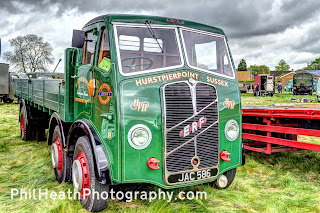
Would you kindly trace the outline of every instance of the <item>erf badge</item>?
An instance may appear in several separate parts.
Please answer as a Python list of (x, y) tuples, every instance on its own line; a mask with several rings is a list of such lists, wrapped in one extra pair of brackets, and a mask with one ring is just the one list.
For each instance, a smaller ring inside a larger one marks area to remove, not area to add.
[(229, 100), (229, 98), (226, 98), (223, 104), (223, 106), (229, 109), (234, 109), (235, 103), (235, 101), (233, 100)]
[(139, 99), (135, 99), (133, 103), (131, 103), (130, 108), (133, 110), (135, 110), (143, 112), (147, 112), (148, 106), (149, 108), (149, 103), (147, 101), (143, 102), (139, 102), (141, 101)]
[(99, 89), (98, 94), (100, 103), (105, 105), (106, 104), (109, 102), (112, 95), (112, 93), (109, 85), (105, 83), (104, 84), (103, 83)]

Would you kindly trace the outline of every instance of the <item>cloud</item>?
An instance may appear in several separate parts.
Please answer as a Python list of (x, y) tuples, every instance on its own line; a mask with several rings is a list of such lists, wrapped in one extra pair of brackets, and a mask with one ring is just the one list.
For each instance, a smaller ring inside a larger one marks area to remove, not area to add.
[(13, 1), (0, 1), (0, 26), (1, 30), (0, 34), (3, 44), (3, 51), (9, 50), (8, 40), (20, 35), (31, 33), (41, 36), (53, 45), (55, 59), (63, 58), (64, 49), (70, 46), (72, 29), (81, 29), (83, 25), (96, 16), (109, 13), (121, 13), (153, 15), (171, 17), (190, 20), (222, 28), (228, 37), (231, 50), (237, 66), (241, 58), (247, 59), (247, 64), (266, 64), (272, 69), (276, 66), (279, 60), (283, 58), (296, 70), (320, 55), (318, 36), (320, 32), (319, 22), (320, 18), (318, 11), (320, 7), (320, 1), (316, 0), (299, 1), (295, 0), (248, 0), (244, 1), (232, 0), (225, 1), (221, 0), (212, 1), (210, 0), (186, 1), (179, 0), (173, 1), (165, 0), (161, 1), (157, 0), (132, 1), (126, 0), (119, 1), (115, 0), (104, 1), (98, 0), (13, 0)]

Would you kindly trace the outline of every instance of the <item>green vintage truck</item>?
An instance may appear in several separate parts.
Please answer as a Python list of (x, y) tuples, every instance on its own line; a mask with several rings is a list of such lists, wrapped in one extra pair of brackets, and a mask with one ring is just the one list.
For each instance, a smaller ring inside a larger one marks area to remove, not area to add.
[(47, 137), (48, 144), (51, 148), (51, 161), (58, 182), (73, 182), (75, 189), (81, 193), (80, 203), (89, 211), (99, 211), (106, 207), (106, 200), (99, 200), (91, 195), (84, 195), (84, 190), (108, 191), (108, 185), (128, 183), (150, 183), (166, 189), (209, 183), (218, 188), (227, 188), (235, 178), (236, 168), (244, 164), (241, 136), (241, 111), (240, 94), (234, 65), (225, 34), (221, 29), (189, 21), (163, 17), (124, 15), (105, 15), (94, 18), (84, 26), (83, 31), (73, 30), (72, 47), (65, 50), (65, 79), (15, 79), (15, 96), (21, 100), (20, 111), (21, 136), (23, 140), (42, 140), (45, 136), (45, 130), (49, 129)]

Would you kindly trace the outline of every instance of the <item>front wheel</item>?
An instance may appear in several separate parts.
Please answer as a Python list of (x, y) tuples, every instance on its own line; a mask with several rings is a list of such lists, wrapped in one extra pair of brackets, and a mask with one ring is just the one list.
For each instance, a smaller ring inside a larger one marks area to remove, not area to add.
[(320, 96), (317, 96), (317, 101), (320, 102)]
[(98, 180), (95, 174), (93, 156), (91, 146), (88, 137), (84, 136), (79, 138), (76, 144), (74, 153), (73, 157), (72, 174), (72, 178), (74, 187), (76, 191), (80, 192), (80, 202), (84, 208), (88, 211), (92, 212), (101, 211), (106, 208), (107, 204), (106, 196), (101, 196), (109, 192), (109, 186), (105, 184), (101, 184)]
[(213, 186), (218, 189), (225, 189), (229, 187), (233, 181), (235, 177), (236, 173), (236, 168), (229, 170), (222, 174), (213, 182)]

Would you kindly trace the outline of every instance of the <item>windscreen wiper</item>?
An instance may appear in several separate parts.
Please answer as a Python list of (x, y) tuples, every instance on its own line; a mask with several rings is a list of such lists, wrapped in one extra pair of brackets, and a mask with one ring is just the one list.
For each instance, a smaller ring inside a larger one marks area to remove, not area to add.
[(151, 35), (156, 41), (158, 45), (161, 50), (162, 53), (164, 53), (164, 52), (159, 42), (158, 43), (158, 39), (153, 30), (151, 26), (149, 21), (147, 20), (146, 19), (145, 23)]

